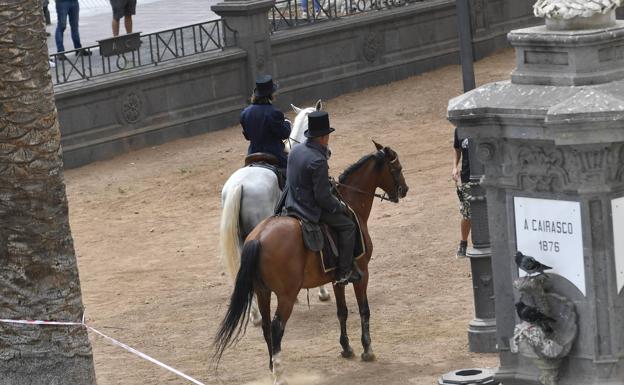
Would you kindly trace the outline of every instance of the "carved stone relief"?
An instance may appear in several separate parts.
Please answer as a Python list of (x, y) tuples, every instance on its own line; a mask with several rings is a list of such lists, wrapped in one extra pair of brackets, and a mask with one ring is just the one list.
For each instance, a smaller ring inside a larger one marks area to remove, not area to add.
[(123, 117), (126, 122), (132, 124), (137, 122), (140, 120), (142, 113), (142, 108), (143, 104), (142, 99), (136, 92), (130, 92), (124, 96), (121, 105), (121, 112)]
[(488, 27), (487, 22), (485, 6), (485, 0), (473, 0), (471, 5), (473, 17), (473, 27), (475, 31), (479, 29), (484, 29)]
[(553, 191), (555, 187), (560, 187), (569, 184), (570, 180), (566, 167), (564, 151), (562, 149), (533, 146), (521, 146), (517, 154), (518, 176), (519, 185), (527, 190), (534, 191)]
[(512, 142), (504, 142), (492, 143), (479, 143), (477, 155), (486, 166), (486, 175), (492, 183), (492, 178), (498, 179), (503, 186), (530, 191), (542, 192), (574, 190), (580, 186), (607, 184), (612, 186), (624, 184), (624, 144), (620, 143), (600, 146), (577, 147), (567, 146), (517, 144)]
[(371, 32), (364, 38), (363, 45), (363, 54), (365, 59), (370, 62), (374, 62), (380, 55), (380, 52), (382, 47), (382, 43), (381, 38), (379, 34), (375, 32)]

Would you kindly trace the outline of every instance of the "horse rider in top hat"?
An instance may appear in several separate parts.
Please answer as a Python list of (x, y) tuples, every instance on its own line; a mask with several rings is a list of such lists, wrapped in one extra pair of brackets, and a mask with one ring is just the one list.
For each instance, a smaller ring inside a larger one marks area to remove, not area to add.
[(271, 75), (259, 75), (256, 79), (256, 85), (251, 100), (251, 104), (244, 109), (241, 114), (240, 120), (243, 130), (243, 134), (246, 139), (250, 141), (248, 150), (248, 154), (256, 153), (260, 152), (265, 153), (269, 153), (277, 157), (278, 161), (278, 168), (285, 169), (287, 164), (288, 155), (285, 150), (285, 146), (283, 141), (289, 137), (291, 130), (291, 123), (284, 118), (284, 114), (272, 105), (274, 99), (274, 95), (278, 87), (273, 81)]
[(288, 212), (292, 212), (313, 223), (325, 223), (335, 230), (338, 235), (339, 260), (336, 275), (336, 284), (343, 285), (362, 279), (357, 270), (353, 271), (353, 255), (356, 227), (354, 222), (348, 215), (347, 206), (332, 194), (328, 171), (328, 152), (329, 134), (336, 130), (330, 127), (329, 116), (325, 111), (316, 111), (308, 114), (308, 129), (304, 134), (307, 138), (303, 145), (294, 146), (290, 152), (287, 170), (287, 191), (285, 199), (285, 207)]

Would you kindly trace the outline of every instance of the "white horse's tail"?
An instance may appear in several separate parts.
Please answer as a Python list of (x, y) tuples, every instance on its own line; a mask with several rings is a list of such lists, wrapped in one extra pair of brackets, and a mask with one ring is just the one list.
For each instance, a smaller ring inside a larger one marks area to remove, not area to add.
[(220, 226), (220, 242), (221, 256), (225, 265), (226, 265), (232, 279), (236, 278), (240, 265), (241, 246), (240, 243), (240, 210), (243, 185), (236, 185), (233, 190), (227, 194), (223, 207)]

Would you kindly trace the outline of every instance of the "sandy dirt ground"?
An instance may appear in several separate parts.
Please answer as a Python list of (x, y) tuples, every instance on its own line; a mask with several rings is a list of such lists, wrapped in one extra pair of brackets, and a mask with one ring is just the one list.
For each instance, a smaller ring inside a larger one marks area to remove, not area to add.
[[(347, 360), (340, 358), (339, 330), (334, 301), (321, 303), (312, 290), (309, 310), (303, 290), (286, 329), (283, 345), (283, 357), (291, 384), (434, 384), (442, 373), (465, 367), (496, 367), (497, 356), (467, 353), (467, 325), (474, 315), (469, 261), (453, 257), (459, 236), (459, 217), (451, 172), (453, 126), (445, 119), (448, 100), (461, 93), (460, 67), (451, 66), (387, 85), (364, 90), (325, 101), (336, 131), (332, 138), (331, 173), (336, 177), (343, 169), (374, 149), (371, 138), (398, 151), (410, 191), (402, 203), (375, 202), (369, 223), (375, 250), (370, 267), (371, 338), (378, 359), (370, 364), (360, 361), (360, 325), (353, 291), (347, 290), (350, 335), (357, 359)], [(217, 374), (210, 367), (211, 341), (225, 310), (232, 286), (218, 255), (218, 234), (221, 185), (241, 163), (247, 146), (237, 126), (224, 130), (145, 149), (66, 172), (71, 221), (78, 257), (84, 301), (90, 323), (104, 332), (208, 384), (270, 384), (268, 357), (260, 328), (249, 328), (243, 340), (234, 348), (226, 351)], [(99, 385), (191, 384), (92, 335), (98, 381)], [(507, 49), (477, 63), (477, 79), (480, 84), (508, 78), (513, 65), (513, 52)]]

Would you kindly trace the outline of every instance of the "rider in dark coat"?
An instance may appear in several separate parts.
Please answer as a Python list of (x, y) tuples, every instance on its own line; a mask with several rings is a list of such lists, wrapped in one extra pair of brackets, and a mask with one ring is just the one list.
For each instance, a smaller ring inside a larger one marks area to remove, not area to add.
[(277, 89), (277, 85), (273, 83), (273, 78), (269, 75), (260, 75), (256, 80), (256, 86), (252, 98), (252, 104), (245, 108), (241, 113), (240, 122), (242, 126), (244, 137), (251, 142), (248, 149), (248, 154), (260, 152), (269, 153), (275, 155), (279, 162), (278, 167), (282, 168), (286, 168), (287, 162), (287, 155), (283, 141), (289, 137), (291, 130), (291, 125), (289, 121), (284, 118), (284, 114), (271, 104), (274, 99), (273, 95)]
[(287, 191), (285, 201), (285, 207), (288, 212), (292, 212), (313, 223), (325, 222), (338, 233), (339, 260), (336, 278), (336, 283), (344, 285), (350, 282), (354, 282), (360, 279), (359, 274), (352, 271), (353, 261), (353, 254), (356, 226), (347, 213), (346, 205), (336, 198), (331, 192), (328, 171), (328, 148), (329, 134), (335, 130), (330, 127), (328, 113), (321, 111), (316, 111), (309, 114), (308, 119), (308, 129), (304, 134), (308, 138), (304, 144), (294, 146), (290, 153), (287, 171)]

